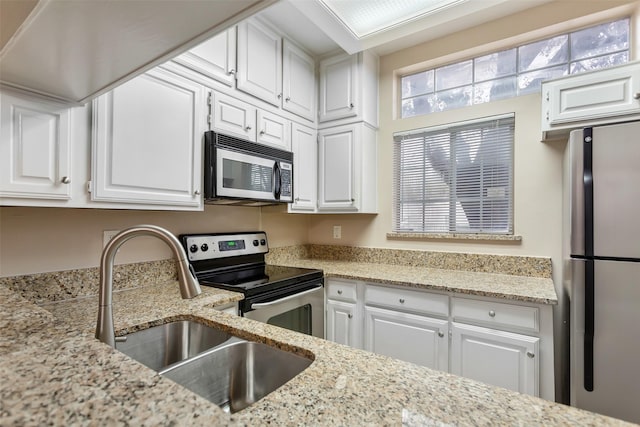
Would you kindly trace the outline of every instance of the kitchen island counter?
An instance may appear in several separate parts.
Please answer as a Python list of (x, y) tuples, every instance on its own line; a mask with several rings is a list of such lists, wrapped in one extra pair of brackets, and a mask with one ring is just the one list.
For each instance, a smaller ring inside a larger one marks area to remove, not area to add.
[(246, 409), (232, 415), (98, 341), (93, 338), (97, 308), (97, 296), (37, 306), (0, 285), (0, 370), (3, 380), (0, 386), (0, 419), (2, 425), (76, 425), (99, 424), (162, 425), (532, 425), (625, 425), (621, 421), (392, 359), (217, 311), (211, 306), (239, 299), (231, 293), (205, 288), (202, 295), (190, 300), (180, 300), (177, 282), (169, 282), (114, 293), (114, 316), (117, 330), (124, 332), (171, 320), (193, 319), (228, 330), (243, 337), (267, 343), (315, 359), (308, 369), (280, 388)]

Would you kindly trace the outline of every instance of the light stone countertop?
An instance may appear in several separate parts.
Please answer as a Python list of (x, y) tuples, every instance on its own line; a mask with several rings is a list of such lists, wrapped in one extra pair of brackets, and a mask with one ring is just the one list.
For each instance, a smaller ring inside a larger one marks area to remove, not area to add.
[(529, 302), (541, 304), (558, 304), (557, 296), (552, 279), (546, 278), (452, 270), (419, 267), (403, 265), (366, 263), (362, 262), (323, 260), (319, 259), (291, 259), (281, 261), (280, 264), (294, 267), (323, 269), (326, 278), (340, 278), (430, 290), (499, 298), (507, 300)]
[(171, 281), (149, 286), (120, 291), (114, 293), (114, 316), (117, 330), (131, 330), (168, 320), (189, 318), (228, 330), (240, 336), (280, 347), (314, 359), (310, 366), (291, 381), (246, 409), (231, 415), (93, 338), (97, 308), (97, 297), (86, 297), (37, 307), (0, 285), (0, 423), (6, 425), (269, 425), (426, 425), (433, 426), (456, 425), (529, 425), (533, 426), (566, 425), (586, 426), (629, 425), (621, 421), (392, 359), (214, 310), (211, 306), (238, 300), (240, 295), (203, 287), (203, 294), (191, 300), (180, 300), (177, 282)]

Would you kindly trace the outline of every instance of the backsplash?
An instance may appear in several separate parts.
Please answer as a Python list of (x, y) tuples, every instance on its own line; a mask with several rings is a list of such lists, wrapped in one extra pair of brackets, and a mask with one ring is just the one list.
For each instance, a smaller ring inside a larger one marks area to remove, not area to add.
[(317, 259), (339, 261), (361, 262), (375, 264), (390, 264), (441, 269), (516, 275), (530, 277), (552, 278), (552, 267), (551, 258), (540, 257), (478, 254), (390, 249), (329, 245), (300, 245), (278, 248), (271, 248), (267, 258), (268, 262), (274, 264), (295, 259)]

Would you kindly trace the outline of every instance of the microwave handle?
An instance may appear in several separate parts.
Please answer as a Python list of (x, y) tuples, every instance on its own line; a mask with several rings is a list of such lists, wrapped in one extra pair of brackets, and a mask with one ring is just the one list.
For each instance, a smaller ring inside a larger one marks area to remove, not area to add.
[(273, 191), (275, 200), (279, 200), (281, 194), (282, 180), (280, 168), (278, 162), (274, 162), (273, 173), (274, 189)]

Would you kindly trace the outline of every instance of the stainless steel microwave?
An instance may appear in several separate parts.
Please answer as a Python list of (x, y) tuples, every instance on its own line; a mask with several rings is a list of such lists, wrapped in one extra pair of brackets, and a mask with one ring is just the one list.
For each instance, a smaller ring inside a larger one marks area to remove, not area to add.
[(208, 130), (205, 134), (205, 150), (204, 193), (205, 203), (216, 204), (259, 206), (281, 203), (291, 203), (293, 199), (293, 153)]

